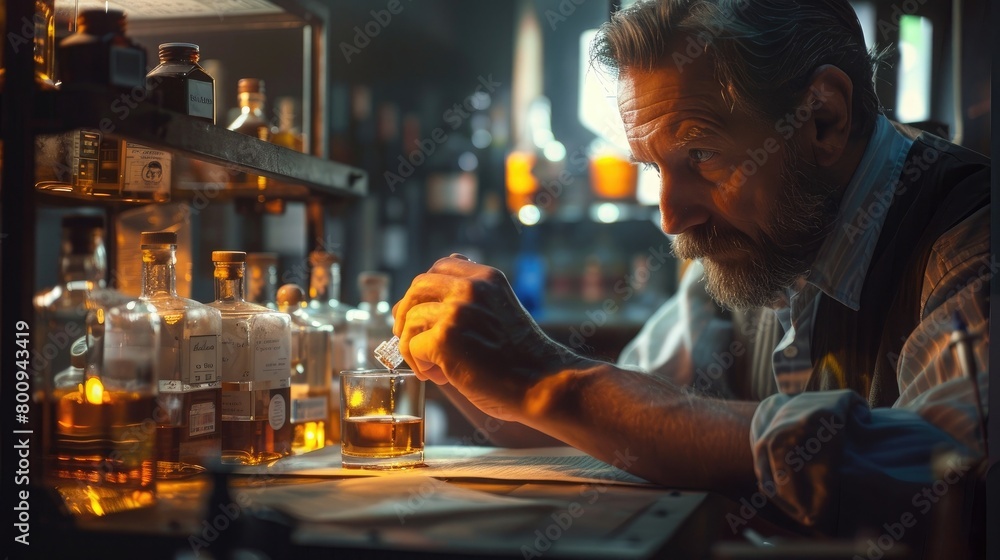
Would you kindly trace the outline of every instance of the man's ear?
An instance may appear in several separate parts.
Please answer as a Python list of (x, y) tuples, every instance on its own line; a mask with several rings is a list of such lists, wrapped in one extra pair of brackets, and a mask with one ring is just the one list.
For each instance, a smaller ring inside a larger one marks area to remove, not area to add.
[(807, 135), (804, 139), (807, 145), (813, 152), (816, 164), (822, 167), (828, 167), (836, 163), (844, 154), (850, 140), (852, 124), (852, 103), (853, 83), (844, 71), (834, 65), (822, 65), (814, 71), (802, 104), (810, 110), (809, 122), (812, 126), (805, 127)]

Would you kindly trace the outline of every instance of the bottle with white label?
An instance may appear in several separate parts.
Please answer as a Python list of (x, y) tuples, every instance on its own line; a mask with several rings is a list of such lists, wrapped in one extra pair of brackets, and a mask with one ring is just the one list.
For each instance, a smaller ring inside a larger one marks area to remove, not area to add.
[(199, 65), (200, 49), (197, 44), (187, 43), (162, 43), (158, 50), (160, 64), (146, 75), (146, 86), (153, 99), (159, 99), (165, 109), (183, 114), (214, 124), (216, 120), (215, 95), (215, 80)]
[(160, 346), (158, 353), (158, 392), (153, 418), (157, 425), (156, 434), (157, 473), (160, 478), (172, 478), (203, 472), (206, 466), (220, 459), (222, 438), (221, 421), (221, 351), (222, 317), (219, 311), (196, 301), (178, 296), (176, 286), (176, 267), (177, 233), (165, 231), (140, 233), (143, 268), (140, 300), (152, 305), (161, 319)]
[[(325, 447), (327, 439), (340, 440), (339, 392), (333, 395), (331, 377), (334, 328), (306, 312), (307, 299), (302, 288), (294, 284), (286, 284), (277, 291), (278, 310), (289, 314), (292, 322), (291, 395), (291, 411), (290, 416), (293, 429), (292, 451), (297, 455)], [(331, 406), (335, 396), (339, 399), (337, 407)]]
[(237, 251), (214, 251), (212, 255), (215, 283), (215, 300), (207, 305), (220, 310), (222, 317), (222, 462), (249, 465), (267, 463), (291, 454), (292, 430), (290, 419), (291, 347), (291, 324), (289, 315), (244, 300), (246, 253)]

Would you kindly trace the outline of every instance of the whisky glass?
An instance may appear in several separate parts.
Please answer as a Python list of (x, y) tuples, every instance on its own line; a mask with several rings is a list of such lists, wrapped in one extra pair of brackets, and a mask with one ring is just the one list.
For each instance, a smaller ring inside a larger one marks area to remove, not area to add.
[(412, 370), (362, 369), (341, 372), (341, 424), (342, 464), (344, 468), (397, 469), (424, 466), (424, 424), (425, 382), (417, 378)]

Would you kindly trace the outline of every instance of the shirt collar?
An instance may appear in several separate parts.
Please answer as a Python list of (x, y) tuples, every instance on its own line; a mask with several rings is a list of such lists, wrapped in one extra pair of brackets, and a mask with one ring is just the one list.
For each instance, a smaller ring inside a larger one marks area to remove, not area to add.
[(829, 296), (854, 310), (858, 310), (865, 277), (909, 150), (913, 141), (899, 133), (884, 115), (879, 116), (865, 152), (844, 193), (835, 226), (821, 247), (806, 279)]

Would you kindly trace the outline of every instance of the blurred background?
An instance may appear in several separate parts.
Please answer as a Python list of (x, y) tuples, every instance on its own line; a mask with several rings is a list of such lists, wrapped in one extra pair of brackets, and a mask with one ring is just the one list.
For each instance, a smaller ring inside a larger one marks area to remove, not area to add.
[[(368, 171), (368, 195), (360, 200), (295, 200), (266, 206), (247, 200), (215, 201), (191, 217), (190, 298), (212, 300), (211, 250), (227, 249), (278, 254), (280, 283), (308, 284), (308, 251), (322, 247), (342, 257), (342, 300), (354, 305), (360, 299), (356, 279), (360, 271), (377, 270), (390, 274), (389, 302), (396, 302), (415, 276), (441, 257), (456, 251), (504, 271), (526, 308), (548, 333), (588, 354), (613, 360), (646, 319), (676, 290), (679, 269), (659, 228), (656, 177), (629, 165), (614, 101), (614, 85), (589, 66), (588, 47), (595, 30), (625, 3), (602, 0), (515, 0), (470, 2), (458, 0), (311, 0), (310, 5), (328, 13), (326, 43), (317, 52), (309, 23), (264, 0), (230, 0), (202, 3), (115, 2), (129, 14), (129, 35), (147, 49), (151, 65), (161, 41), (198, 43), (204, 68), (216, 78), (217, 125), (226, 125), (237, 116), (237, 80), (257, 77), (266, 83), (265, 115), (278, 127), (278, 98), (294, 101), (294, 126), (302, 132), (318, 121), (324, 141), (305, 150)], [(984, 153), (990, 153), (990, 74), (988, 1), (853, 1), (870, 43), (890, 48), (889, 64), (878, 77), (878, 92), (890, 118), (914, 124)], [(41, 288), (57, 281), (59, 218), (73, 209), (54, 207), (39, 210), (36, 282)], [(201, 10), (203, 25), (189, 27), (176, 15), (190, 9)], [(319, 78), (325, 85), (317, 104), (313, 84)]]

